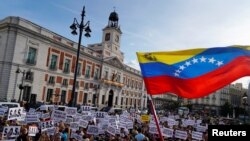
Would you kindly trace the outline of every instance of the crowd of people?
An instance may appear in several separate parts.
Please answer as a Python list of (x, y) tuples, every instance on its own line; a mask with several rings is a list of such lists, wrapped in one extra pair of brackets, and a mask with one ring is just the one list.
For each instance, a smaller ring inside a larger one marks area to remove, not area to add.
[[(77, 141), (75, 140), (84, 141), (156, 141), (161, 140), (157, 130), (153, 116), (148, 115), (149, 119), (142, 119), (140, 114), (133, 110), (133, 112), (126, 110), (120, 115), (113, 113), (104, 113), (103, 118), (97, 117), (99, 111), (84, 111), (81, 113), (74, 113), (71, 108), (71, 114), (66, 113), (66, 115), (63, 114), (55, 116), (55, 111), (58, 111), (55, 105), (55, 108), (42, 111), (36, 111), (33, 109), (24, 108), (23, 112), (25, 115), (21, 121), (20, 118), (13, 119), (9, 119), (11, 107), (4, 114), (0, 115), (0, 139), (10, 141), (14, 140), (21, 141)], [(222, 124), (231, 124), (221, 118), (217, 117), (211, 117), (194, 113), (186, 115), (179, 115), (175, 112), (166, 111), (158, 116), (157, 114), (160, 127), (162, 130), (162, 134), (165, 141), (187, 141), (200, 140), (207, 141), (208, 133), (207, 128), (209, 124), (213, 125)], [(28, 114), (29, 115), (37, 115), (38, 120), (30, 121)], [(89, 127), (96, 127), (94, 130), (90, 131)], [(80, 122), (88, 122), (85, 126)], [(71, 123), (76, 123), (76, 128), (72, 126), (75, 126)], [(30, 131), (35, 128), (35, 132)], [(60, 119), (64, 117), (65, 121)], [(113, 126), (115, 130), (111, 131)], [(0, 107), (0, 111), (4, 108)], [(108, 119), (116, 119), (113, 121)], [(133, 124), (129, 126), (130, 122)]]

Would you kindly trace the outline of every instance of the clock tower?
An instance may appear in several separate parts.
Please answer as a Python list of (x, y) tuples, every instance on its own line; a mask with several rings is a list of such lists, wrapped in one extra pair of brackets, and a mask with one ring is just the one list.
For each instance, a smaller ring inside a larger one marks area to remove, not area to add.
[(103, 30), (102, 42), (103, 44), (104, 49), (103, 54), (104, 57), (107, 57), (116, 56), (122, 63), (124, 58), (122, 51), (121, 53), (120, 49), (120, 40), (122, 32), (121, 31), (120, 27), (118, 23), (119, 19), (118, 14), (114, 11), (110, 13), (108, 24)]

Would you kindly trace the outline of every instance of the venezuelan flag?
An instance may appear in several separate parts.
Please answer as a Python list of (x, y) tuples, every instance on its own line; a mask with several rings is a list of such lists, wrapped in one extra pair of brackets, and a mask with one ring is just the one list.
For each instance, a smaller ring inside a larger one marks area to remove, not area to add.
[(228, 47), (219, 47), (204, 49), (204, 48), (185, 50), (181, 51), (163, 52), (137, 53), (138, 60), (140, 64), (141, 71), (148, 93), (152, 95), (165, 93), (168, 92), (174, 93), (181, 97), (188, 98), (197, 98), (205, 96), (210, 94), (217, 90), (242, 77), (250, 75), (250, 46), (230, 46)]

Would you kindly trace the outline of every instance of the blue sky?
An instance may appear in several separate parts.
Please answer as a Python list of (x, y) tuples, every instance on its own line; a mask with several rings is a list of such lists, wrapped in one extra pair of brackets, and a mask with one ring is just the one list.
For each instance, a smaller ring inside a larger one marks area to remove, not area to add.
[[(82, 43), (84, 45), (101, 42), (102, 30), (108, 23), (108, 17), (115, 7), (116, 11), (119, 15), (119, 23), (123, 32), (121, 40), (121, 49), (125, 54), (125, 62), (131, 66), (138, 67), (137, 60), (135, 52), (140, 51), (167, 51), (194, 48), (203, 48), (223, 46), (234, 45), (250, 45), (250, 0), (1, 0), (0, 9), (0, 19), (9, 16), (19, 16), (31, 21), (67, 38), (77, 42), (79, 37), (70, 35), (69, 25), (71, 25), (74, 17), (80, 20), (80, 14), (83, 6), (86, 5), (86, 14), (85, 21), (90, 20), (92, 32), (90, 39), (83, 38)], [(238, 82), (244, 82), (245, 88), (250, 80), (248, 77), (238, 80)]]

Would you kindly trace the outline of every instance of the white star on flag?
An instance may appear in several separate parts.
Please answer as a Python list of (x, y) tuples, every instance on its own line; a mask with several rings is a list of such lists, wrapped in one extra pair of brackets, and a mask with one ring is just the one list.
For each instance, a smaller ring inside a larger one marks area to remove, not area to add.
[(216, 61), (213, 57), (209, 59), (209, 63), (213, 63), (212, 64)]
[(185, 66), (181, 65), (179, 68), (179, 69), (184, 70), (185, 68)]
[(193, 63), (198, 63), (198, 59), (194, 58), (192, 60)]
[(174, 73), (174, 75), (178, 77), (180, 75), (178, 73)]
[(191, 65), (192, 64), (188, 61), (186, 62), (185, 63), (185, 64), (187, 67)]
[(223, 65), (223, 61), (217, 61), (217, 64), (215, 65), (219, 66)]
[(181, 72), (181, 71), (179, 69), (174, 72), (179, 73)]
[(206, 58), (203, 56), (200, 58), (201, 62), (206, 62), (206, 59), (208, 58)]

